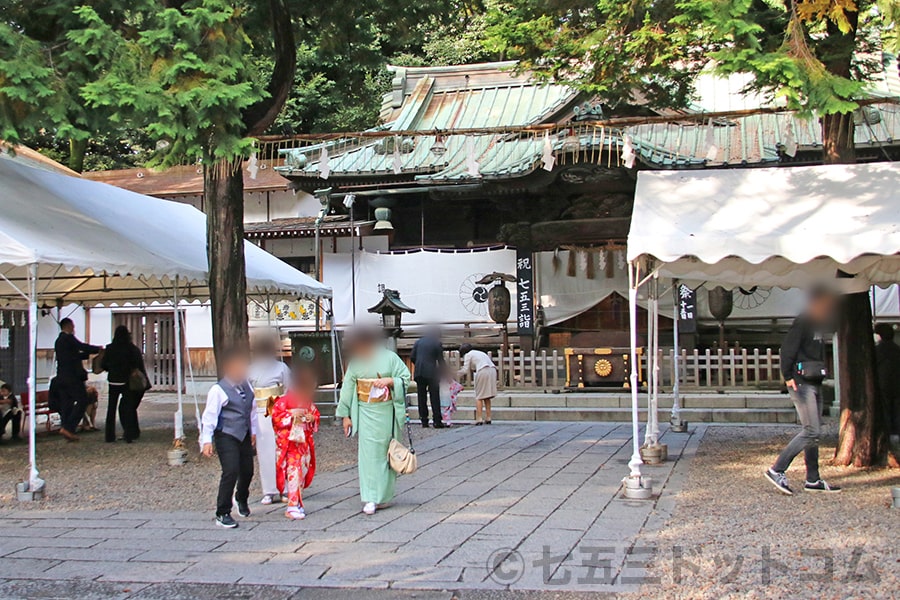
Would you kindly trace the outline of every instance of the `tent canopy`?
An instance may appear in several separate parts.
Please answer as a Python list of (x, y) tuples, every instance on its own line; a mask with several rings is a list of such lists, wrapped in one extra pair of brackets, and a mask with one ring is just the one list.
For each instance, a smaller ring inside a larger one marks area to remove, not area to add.
[[(707, 281), (728, 287), (775, 286), (785, 288), (802, 287), (828, 280), (839, 282), (846, 291), (863, 291), (871, 285), (886, 285), (898, 281), (900, 263), (900, 163), (882, 163), (782, 168), (639, 172), (627, 249), (629, 262), (644, 261), (659, 267), (659, 275), (690, 281)], [(853, 279), (839, 278), (839, 272), (852, 275)]]
[[(4, 198), (0, 214), (0, 272), (6, 280), (0, 280), (0, 301), (22, 302), (19, 290), (26, 290), (30, 265), (38, 264), (38, 297), (45, 302), (77, 303), (87, 306), (128, 302), (171, 301), (176, 276), (179, 282), (178, 296), (187, 300), (208, 299), (207, 274), (206, 218), (204, 214), (191, 206), (149, 197), (100, 183), (29, 167), (7, 158), (0, 158), (0, 194)], [(247, 241), (245, 249), (248, 290), (252, 296), (263, 297), (267, 295), (316, 298), (332, 296), (329, 288)]]

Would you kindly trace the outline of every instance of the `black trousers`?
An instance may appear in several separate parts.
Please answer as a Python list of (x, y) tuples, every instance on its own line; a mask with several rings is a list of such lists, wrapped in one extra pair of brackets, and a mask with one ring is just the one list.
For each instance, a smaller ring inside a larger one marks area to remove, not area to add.
[(19, 437), (24, 420), (25, 412), (17, 412), (10, 410), (0, 418), (0, 439), (5, 432), (7, 424), (11, 422), (12, 424), (12, 438), (15, 439)]
[(241, 503), (249, 500), (249, 489), (254, 471), (254, 457), (255, 453), (249, 432), (243, 440), (239, 440), (233, 436), (217, 431), (214, 435), (213, 442), (220, 461), (222, 471), (218, 490), (216, 515), (223, 515), (232, 513), (233, 498)]
[(108, 402), (105, 425), (105, 440), (112, 443), (116, 438), (116, 413), (118, 408), (118, 416), (124, 432), (124, 439), (129, 442), (140, 438), (140, 431), (137, 410), (144, 394), (131, 391), (127, 384), (109, 384)]
[(419, 415), (422, 423), (427, 424), (429, 419), (428, 396), (430, 393), (431, 406), (435, 425), (442, 424), (442, 419), (440, 399), (440, 378), (416, 378), (417, 388)]
[(62, 428), (71, 433), (75, 433), (84, 416), (89, 401), (84, 381), (75, 379), (63, 379), (55, 378), (59, 399), (59, 410)]

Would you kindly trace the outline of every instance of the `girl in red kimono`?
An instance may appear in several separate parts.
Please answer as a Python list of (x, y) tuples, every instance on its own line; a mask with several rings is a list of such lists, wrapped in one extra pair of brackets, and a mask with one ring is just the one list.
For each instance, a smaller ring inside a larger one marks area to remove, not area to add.
[(296, 520), (305, 519), (305, 513), (302, 501), (302, 490), (311, 484), (315, 471), (315, 451), (313, 434), (318, 430), (321, 415), (313, 402), (316, 386), (316, 379), (309, 369), (299, 368), (294, 371), (292, 386), (287, 394), (276, 400), (272, 410), (272, 418), (277, 447), (276, 466), (277, 485), (282, 494), (288, 496), (288, 506), (285, 515), (289, 519)]

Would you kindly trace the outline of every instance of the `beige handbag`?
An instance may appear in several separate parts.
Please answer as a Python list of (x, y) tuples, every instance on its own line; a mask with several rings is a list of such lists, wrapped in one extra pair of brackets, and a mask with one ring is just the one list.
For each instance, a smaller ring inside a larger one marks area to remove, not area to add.
[(395, 439), (392, 439), (389, 445), (388, 456), (391, 468), (399, 475), (411, 474), (417, 470), (417, 458), (414, 452)]
[[(398, 475), (412, 474), (416, 471), (418, 466), (417, 457), (412, 442), (411, 432), (408, 417), (406, 423), (407, 434), (409, 441), (409, 449), (394, 437), (390, 440), (388, 451), (388, 458), (391, 469), (395, 471)], [(394, 410), (396, 413), (396, 405), (394, 405)]]

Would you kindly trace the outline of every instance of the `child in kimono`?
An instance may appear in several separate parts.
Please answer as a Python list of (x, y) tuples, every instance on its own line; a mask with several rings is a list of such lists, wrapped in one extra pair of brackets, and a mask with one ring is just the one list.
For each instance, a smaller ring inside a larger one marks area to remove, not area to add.
[(297, 368), (292, 377), (292, 384), (288, 393), (276, 400), (272, 410), (272, 421), (276, 439), (276, 473), (277, 485), (282, 494), (288, 497), (288, 505), (285, 515), (289, 520), (302, 520), (306, 517), (302, 499), (302, 490), (311, 484), (315, 471), (315, 458), (314, 433), (318, 430), (320, 414), (313, 401), (317, 385), (315, 376), (310, 368)]

